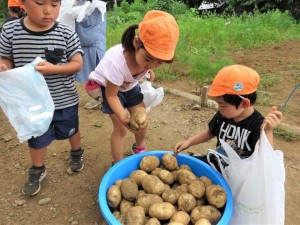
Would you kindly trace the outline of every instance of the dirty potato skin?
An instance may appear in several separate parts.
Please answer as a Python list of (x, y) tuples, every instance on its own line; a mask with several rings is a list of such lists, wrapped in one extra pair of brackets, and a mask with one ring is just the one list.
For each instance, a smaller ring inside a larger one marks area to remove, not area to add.
[(220, 208), (224, 206), (227, 200), (227, 197), (225, 189), (218, 185), (213, 184), (206, 186), (206, 192), (205, 194), (206, 198), (210, 205), (211, 205), (217, 208)]
[(135, 206), (131, 208), (130, 208), (128, 212), (126, 213), (125, 218), (125, 225), (143, 225), (145, 220), (145, 214), (144, 209), (140, 206)]
[(138, 192), (138, 186), (134, 180), (130, 178), (127, 178), (123, 180), (121, 184), (121, 191), (123, 198), (129, 201), (133, 201), (137, 198)]
[(178, 164), (177, 160), (175, 156), (170, 154), (171, 153), (167, 153), (163, 155), (162, 159), (162, 163), (165, 168), (169, 171), (173, 171), (178, 169)]
[(129, 127), (133, 130), (138, 131), (138, 130), (146, 128), (148, 124), (148, 121), (146, 109), (142, 107), (137, 107), (131, 114), (129, 123)]
[(174, 206), (171, 203), (167, 202), (163, 202), (161, 203), (156, 203), (151, 205), (149, 209), (149, 216), (152, 217), (156, 218), (159, 220), (167, 220), (171, 218), (175, 212), (176, 210)]
[(140, 163), (140, 169), (148, 173), (151, 172), (155, 169), (159, 167), (160, 163), (160, 161), (158, 157), (154, 156), (147, 156), (143, 157)]
[(121, 191), (120, 187), (116, 185), (112, 185), (109, 189), (107, 193), (107, 197), (108, 205), (113, 208), (117, 208), (120, 203), (122, 199)]
[(221, 217), (221, 214), (219, 210), (213, 206), (209, 205), (205, 205), (203, 206), (198, 206), (193, 209), (190, 214), (191, 220), (191, 221), (194, 225), (199, 219), (204, 218), (210, 221), (211, 224), (217, 224)]

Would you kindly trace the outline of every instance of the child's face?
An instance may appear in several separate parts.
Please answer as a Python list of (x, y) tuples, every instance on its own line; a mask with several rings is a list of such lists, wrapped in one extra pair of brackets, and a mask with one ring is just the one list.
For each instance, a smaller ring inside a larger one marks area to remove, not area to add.
[(142, 67), (146, 69), (150, 69), (159, 67), (160, 66), (161, 66), (164, 61), (157, 59), (153, 57), (143, 48), (140, 48), (136, 50), (135, 54), (137, 63)]
[(25, 25), (30, 29), (34, 31), (41, 31), (49, 29), (54, 25), (54, 23), (58, 16), (60, 7), (60, 0), (23, 0), (23, 4), (25, 5), (27, 15), (25, 19)]
[(241, 103), (236, 109), (236, 106), (234, 105), (232, 105), (224, 101), (223, 97), (212, 97), (211, 99), (217, 102), (218, 104), (218, 110), (221, 114), (224, 117), (228, 119), (233, 119), (241, 115), (241, 114), (244, 110), (243, 104), (243, 100)]

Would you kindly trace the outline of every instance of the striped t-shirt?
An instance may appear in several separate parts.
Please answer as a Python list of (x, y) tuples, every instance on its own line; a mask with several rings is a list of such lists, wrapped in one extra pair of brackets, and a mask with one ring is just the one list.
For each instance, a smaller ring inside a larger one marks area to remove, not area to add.
[[(26, 28), (24, 25), (23, 19), (18, 19), (4, 24), (0, 37), (0, 56), (11, 59), (15, 67), (21, 67), (33, 61), (36, 57), (40, 57), (45, 60), (54, 64), (62, 64), (67, 63), (77, 52), (83, 53), (78, 36), (73, 29), (66, 25), (58, 22), (49, 30), (41, 32), (34, 32)], [(63, 109), (78, 104), (78, 94), (74, 83), (75, 79), (73, 74), (71, 75), (54, 74), (50, 75), (44, 76), (55, 105), (55, 109)]]

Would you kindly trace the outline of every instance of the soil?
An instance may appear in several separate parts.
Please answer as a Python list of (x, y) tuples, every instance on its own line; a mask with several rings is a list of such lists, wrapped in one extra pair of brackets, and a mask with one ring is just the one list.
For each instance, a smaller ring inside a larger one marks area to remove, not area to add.
[[(112, 128), (109, 117), (96, 110), (87, 110), (82, 107), (90, 99), (85, 92), (82, 84), (77, 84), (80, 95), (80, 127), (83, 146), (85, 150), (85, 168), (79, 173), (71, 175), (66, 172), (70, 146), (67, 141), (54, 141), (49, 147), (45, 162), (48, 172), (47, 178), (43, 181), (41, 190), (36, 196), (28, 197), (21, 194), (21, 188), (27, 178), (27, 171), (31, 164), (26, 143), (20, 144), (13, 129), (2, 112), (0, 114), (0, 163), (1, 167), (0, 172), (0, 225), (41, 225), (84, 224), (88, 225), (105, 224), (98, 205), (98, 191), (101, 180), (111, 164), (112, 160), (109, 141)], [(163, 102), (159, 105), (151, 109), (149, 116), (150, 122), (149, 131), (146, 139), (148, 150), (172, 150), (176, 142), (186, 138), (205, 128), (215, 110), (207, 108), (191, 109), (198, 103), (166, 92)], [(278, 80), (273, 86), (269, 87), (264, 91), (269, 92), (268, 105), (256, 107), (265, 115), (269, 110), (271, 105), (282, 105), (289, 94), (300, 80), (300, 41), (292, 41), (272, 46), (267, 46), (259, 49), (245, 50), (229, 53), (231, 57), (238, 63), (252, 67), (265, 76), (276, 76)], [(285, 190), (286, 194), (286, 225), (300, 224), (300, 187), (299, 164), (300, 158), (299, 149), (300, 141), (287, 141), (281, 137), (275, 135), (274, 147), (283, 151), (284, 155), (286, 174)], [(300, 93), (298, 89), (291, 98), (285, 111), (283, 122), (296, 127), (300, 127), (299, 115), (300, 109), (299, 103)], [(196, 84), (184, 77), (174, 82), (157, 82), (156, 85), (167, 87), (190, 93), (197, 88)], [(189, 151), (200, 153), (206, 152), (207, 148), (215, 148), (215, 139), (207, 143), (190, 148)], [(128, 134), (126, 141), (126, 153), (130, 153), (131, 146), (134, 141), (133, 135)], [(40, 203), (42, 199), (46, 204)]]

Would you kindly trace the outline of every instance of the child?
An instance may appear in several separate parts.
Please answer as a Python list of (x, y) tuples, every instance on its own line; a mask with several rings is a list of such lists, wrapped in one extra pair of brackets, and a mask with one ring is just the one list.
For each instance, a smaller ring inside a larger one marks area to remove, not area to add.
[[(25, 14), (24, 5), (23, 5), (17, 0), (8, 0), (8, 11), (10, 16), (6, 18), (3, 24), (10, 21), (20, 18), (24, 16), (25, 16)], [(3, 28), (0, 28), (0, 32), (1, 30)]]
[[(95, 8), (94, 4), (90, 4), (88, 10), (93, 10), (91, 14), (87, 16), (80, 22), (75, 21), (75, 30), (79, 37), (84, 54), (83, 59), (83, 67), (79, 72), (75, 74), (76, 81), (81, 82), (87, 82), (89, 78), (89, 74), (95, 69), (99, 62), (103, 57), (105, 53), (106, 47), (106, 13), (103, 8), (101, 11), (97, 8)], [(97, 100), (91, 98), (84, 106), (85, 109), (91, 109), (100, 108), (101, 101)], [(106, 2), (101, 1), (97, 0), (89, 0), (83, 1), (78, 0), (74, 3), (78, 5), (84, 4), (88, 1), (92, 2), (96, 2), (102, 6), (106, 8)]]
[(55, 105), (55, 110), (52, 122), (47, 132), (41, 136), (29, 139), (28, 143), (32, 166), (29, 170), (29, 174), (28, 179), (23, 187), (22, 192), (27, 195), (34, 195), (38, 193), (41, 187), (41, 181), (46, 177), (46, 169), (44, 163), (44, 158), (46, 154), (48, 145), (55, 139), (59, 140), (68, 139), (71, 145), (69, 169), (75, 172), (80, 171), (83, 167), (83, 152), (80, 141), (80, 133), (78, 127), (78, 96), (77, 91), (74, 85), (74, 73), (79, 71), (82, 66), (82, 52), (79, 39), (76, 33), (69, 26), (56, 22), (61, 2), (58, 0), (23, 0), (22, 2), (25, 6), (27, 14), (24, 18), (6, 23), (3, 27), (2, 33), (0, 37), (0, 71), (7, 70), (16, 67), (20, 67), (31, 62), (38, 56), (44, 58), (46, 61), (41, 62), (35, 66), (36, 70), (43, 74), (48, 86)]
[[(250, 68), (240, 65), (231, 65), (225, 67), (219, 71), (213, 82), (207, 95), (218, 103), (218, 111), (211, 120), (208, 125), (208, 129), (202, 131), (194, 136), (176, 144), (174, 152), (175, 155), (191, 146), (205, 142), (216, 136), (217, 138), (217, 151), (223, 154), (227, 154), (221, 148), (219, 140), (221, 139), (229, 143), (234, 150), (239, 154), (241, 158), (247, 158), (252, 154), (255, 148), (255, 145), (260, 136), (260, 132), (263, 122), (265, 125), (264, 129), (269, 141), (272, 146), (273, 140), (273, 129), (281, 122), (282, 114), (276, 107), (272, 107), (272, 108), (268, 115), (264, 118), (253, 106), (255, 103), (257, 96), (256, 92), (258, 87), (260, 78), (257, 72)], [(207, 163), (207, 159), (206, 155), (196, 156)], [(214, 158), (208, 159), (213, 162), (218, 169), (218, 167)]]
[[(108, 50), (93, 73), (90, 74), (90, 78), (101, 85), (102, 95), (103, 100), (102, 107), (102, 112), (110, 115), (111, 120), (113, 124), (113, 130), (110, 141), (113, 158), (115, 163), (123, 159), (124, 143), (125, 136), (128, 130), (135, 134), (136, 147), (133, 149), (134, 153), (140, 153), (145, 151), (144, 142), (147, 127), (136, 132), (129, 128), (129, 116), (126, 109), (131, 113), (136, 107), (145, 107), (143, 103), (143, 96), (138, 81), (147, 75), (150, 69), (161, 66), (164, 62), (168, 63), (172, 62), (176, 45), (179, 37), (179, 28), (173, 16), (163, 11), (154, 10), (146, 13), (142, 22), (138, 25), (132, 25), (125, 30), (122, 36), (121, 44), (115, 46)], [(134, 33), (138, 27), (138, 34)], [(154, 73), (150, 76), (154, 79)]]

